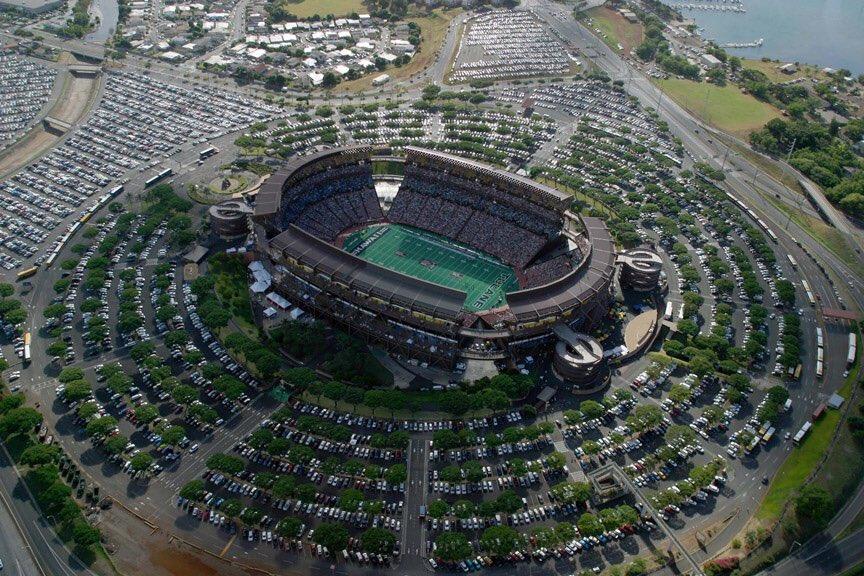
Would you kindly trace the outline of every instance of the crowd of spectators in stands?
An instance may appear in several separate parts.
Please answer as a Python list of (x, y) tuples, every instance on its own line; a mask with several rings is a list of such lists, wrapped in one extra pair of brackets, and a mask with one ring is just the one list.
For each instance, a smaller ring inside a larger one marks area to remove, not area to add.
[(479, 189), (476, 183), (467, 182), (450, 177), (445, 173), (409, 164), (406, 168), (405, 178), (387, 216), (390, 221), (422, 228), (465, 243), (520, 269), (524, 268), (543, 246), (560, 232), (561, 225), (559, 217), (549, 210), (532, 203), (528, 200), (497, 189), (485, 187)]
[(282, 223), (283, 227), (293, 223), (322, 239), (333, 242), (343, 230), (383, 219), (383, 214), (374, 189), (371, 166), (367, 165), (347, 165), (313, 175), (285, 191), (282, 201)]
[(547, 284), (571, 272), (574, 268), (578, 260), (574, 259), (574, 253), (561, 254), (539, 263), (531, 265), (524, 270), (523, 276), (524, 288), (531, 288)]

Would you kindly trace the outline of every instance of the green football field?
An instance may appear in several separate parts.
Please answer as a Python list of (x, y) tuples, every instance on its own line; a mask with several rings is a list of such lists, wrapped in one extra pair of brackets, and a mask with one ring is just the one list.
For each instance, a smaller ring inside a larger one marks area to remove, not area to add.
[(401, 225), (389, 224), (370, 227), (351, 234), (344, 242), (344, 250), (365, 260), (407, 275), (466, 292), (465, 309), (472, 311), (480, 311), (497, 307), (505, 303), (505, 293), (519, 288), (514, 271), (496, 259), (439, 235)]

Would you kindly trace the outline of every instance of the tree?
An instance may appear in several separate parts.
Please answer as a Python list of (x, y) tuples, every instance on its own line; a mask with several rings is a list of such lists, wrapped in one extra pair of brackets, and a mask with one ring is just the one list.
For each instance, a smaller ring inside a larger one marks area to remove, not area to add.
[(177, 385), (171, 392), (172, 399), (177, 403), (183, 405), (188, 405), (198, 398), (198, 390), (188, 385)]
[(396, 542), (396, 536), (390, 531), (386, 529), (373, 527), (362, 533), (360, 538), (363, 550), (370, 553), (383, 554), (390, 554)]
[(601, 534), (603, 531), (603, 525), (599, 519), (594, 515), (586, 512), (581, 515), (577, 523), (580, 533), (586, 536), (595, 536)]
[(349, 534), (347, 528), (341, 524), (327, 523), (322, 523), (314, 530), (313, 541), (326, 547), (332, 553), (344, 550), (347, 546)]
[(26, 434), (30, 432), (38, 425), (42, 423), (42, 415), (37, 410), (25, 406), (21, 406), (10, 410), (0, 417), (0, 436), (7, 438), (21, 434)]
[(429, 505), (427, 512), (430, 517), (435, 518), (440, 518), (448, 514), (450, 506), (443, 500), (436, 500)]
[(663, 413), (659, 407), (652, 405), (644, 404), (636, 407), (627, 419), (627, 423), (633, 430), (638, 431), (648, 430), (657, 426), (663, 421)]
[(73, 381), (80, 380), (84, 379), (84, 375), (83, 370), (79, 367), (73, 366), (63, 368), (57, 378), (61, 383), (68, 383)]
[(691, 398), (692, 394), (691, 390), (687, 385), (680, 383), (674, 383), (669, 392), (668, 397), (677, 404), (687, 401)]
[(77, 548), (82, 549), (86, 549), (100, 541), (100, 534), (99, 530), (83, 521), (78, 521), (73, 528), (73, 540)]
[(473, 551), (471, 545), (464, 534), (456, 532), (444, 532), (435, 540), (437, 557), (446, 562), (458, 562), (467, 558), (472, 555)]
[(358, 510), (363, 500), (363, 494), (360, 490), (352, 488), (347, 488), (342, 491), (339, 497), (338, 502), (339, 507), (350, 512), (354, 512)]
[(592, 492), (590, 484), (580, 482), (563, 482), (553, 486), (550, 490), (550, 494), (554, 495), (556, 501), (564, 503), (582, 503), (586, 501), (591, 497)]
[(580, 410), (586, 419), (600, 418), (606, 411), (601, 403), (591, 400), (585, 400), (580, 403)]
[(0, 415), (5, 414), (11, 410), (19, 407), (23, 405), (25, 400), (24, 395), (20, 393), (0, 397)]
[(50, 305), (44, 309), (43, 314), (45, 318), (52, 319), (61, 317), (66, 311), (65, 305), (61, 303), (57, 303)]
[(800, 491), (795, 500), (795, 511), (800, 524), (815, 532), (820, 530), (826, 526), (833, 516), (834, 510), (834, 502), (830, 494), (822, 487), (812, 484), (807, 484)]
[(68, 347), (66, 343), (61, 340), (58, 340), (51, 343), (45, 350), (47, 355), (53, 357), (61, 357), (65, 355), (67, 351)]
[(501, 526), (493, 526), (485, 529), (480, 538), (480, 546), (489, 553), (496, 556), (504, 556), (518, 549), (522, 543), (522, 536), (510, 526)]
[(302, 523), (299, 518), (289, 516), (280, 520), (276, 527), (276, 532), (281, 536), (287, 538), (293, 538), (297, 536), (301, 527)]
[(385, 480), (392, 485), (398, 485), (406, 481), (407, 477), (407, 469), (405, 464), (399, 463), (400, 464), (395, 464), (388, 469), (385, 475)]
[(117, 419), (112, 416), (101, 416), (103, 417), (93, 419), (88, 422), (85, 429), (89, 436), (106, 436), (117, 427)]
[(154, 459), (149, 453), (144, 452), (140, 452), (134, 455), (130, 460), (131, 464), (131, 468), (135, 471), (140, 471), (148, 469), (153, 463)]
[(240, 515), (244, 507), (242, 502), (239, 499), (233, 498), (225, 500), (220, 508), (225, 515), (230, 518), (234, 518)]
[(296, 490), (296, 478), (289, 476), (281, 476), (274, 483), (271, 490), (274, 497), (278, 499), (286, 498), (294, 495)]
[(625, 576), (641, 576), (647, 573), (647, 565), (645, 560), (641, 558), (635, 558), (628, 566), (625, 572)]
[(696, 438), (696, 434), (689, 426), (683, 425), (672, 425), (666, 430), (665, 439), (668, 445), (681, 447), (692, 443)]
[(245, 392), (246, 388), (245, 384), (242, 381), (235, 377), (230, 375), (222, 375), (213, 382), (214, 387), (225, 395), (230, 400), (235, 400), (241, 396)]
[(155, 349), (155, 345), (149, 341), (145, 341), (137, 344), (130, 349), (130, 355), (135, 362), (140, 362), (152, 354)]
[(69, 382), (66, 386), (64, 393), (65, 398), (71, 402), (78, 401), (88, 397), (92, 394), (92, 389), (90, 384), (86, 381), (82, 379)]
[(120, 434), (116, 434), (108, 438), (103, 445), (103, 449), (110, 454), (119, 454), (123, 452), (128, 443), (128, 438)]
[(135, 409), (134, 413), (136, 420), (141, 424), (145, 426), (157, 418), (159, 414), (158, 410), (155, 406), (148, 404), (143, 404)]
[(189, 337), (187, 333), (179, 330), (170, 332), (165, 336), (164, 342), (167, 347), (172, 348), (179, 346), (185, 345), (188, 341)]
[(38, 494), (44, 491), (53, 484), (59, 481), (59, 468), (54, 464), (40, 466), (27, 473), (27, 477), (30, 482), (34, 492)]
[(248, 507), (243, 510), (240, 515), (240, 519), (246, 524), (251, 526), (259, 523), (263, 517), (264, 513), (261, 509), (254, 507)]
[(212, 455), (207, 459), (206, 464), (207, 468), (231, 475), (237, 475), (245, 469), (245, 462), (241, 459), (232, 455), (218, 453)]
[(46, 444), (35, 444), (25, 449), (20, 455), (19, 462), (31, 466), (38, 466), (52, 463), (57, 461), (60, 451), (57, 446)]
[(589, 455), (594, 455), (600, 452), (602, 448), (598, 442), (589, 439), (584, 441), (581, 446), (584, 452)]
[(115, 373), (106, 380), (106, 386), (112, 391), (118, 394), (125, 395), (131, 387), (133, 383), (132, 378), (124, 373)]
[(442, 481), (452, 483), (460, 482), (462, 479), (462, 473), (461, 469), (458, 465), (452, 464), (447, 466), (439, 471), (439, 476)]
[(158, 432), (162, 437), (163, 444), (174, 446), (178, 445), (186, 435), (186, 432), (183, 426), (174, 425), (166, 427)]

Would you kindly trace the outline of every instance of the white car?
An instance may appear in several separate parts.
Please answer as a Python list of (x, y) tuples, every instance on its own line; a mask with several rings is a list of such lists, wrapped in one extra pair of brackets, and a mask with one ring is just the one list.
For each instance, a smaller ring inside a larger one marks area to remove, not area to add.
[(197, 443), (190, 445), (189, 452), (192, 453), (193, 453), (197, 451), (199, 447), (199, 444)]

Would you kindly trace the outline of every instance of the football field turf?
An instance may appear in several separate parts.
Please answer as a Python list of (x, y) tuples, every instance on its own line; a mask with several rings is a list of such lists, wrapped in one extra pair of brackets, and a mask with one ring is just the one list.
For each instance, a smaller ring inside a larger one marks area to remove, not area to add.
[(471, 311), (487, 310), (504, 304), (506, 292), (518, 289), (518, 282), (512, 269), (494, 258), (436, 234), (401, 225), (390, 224), (366, 228), (347, 236), (343, 247), (346, 251), (368, 261), (407, 275), (466, 292), (465, 308)]

